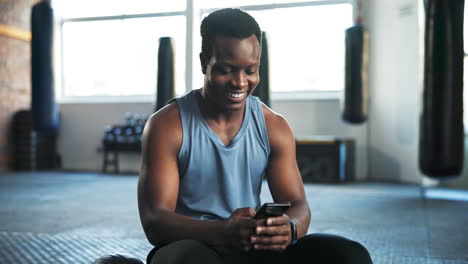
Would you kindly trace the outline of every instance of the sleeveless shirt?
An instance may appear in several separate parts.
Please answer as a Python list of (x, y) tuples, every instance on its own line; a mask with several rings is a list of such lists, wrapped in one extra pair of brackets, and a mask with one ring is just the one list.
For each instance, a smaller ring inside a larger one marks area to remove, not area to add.
[(258, 98), (251, 95), (247, 97), (243, 121), (241, 127), (228, 146), (224, 145), (220, 138), (213, 132), (204, 119), (198, 105), (196, 89), (181, 97), (175, 98), (179, 111), (183, 134), (182, 143), (178, 155), (179, 185), (179, 193), (175, 212), (201, 220), (220, 220), (228, 218), (237, 208), (246, 207), (251, 207), (256, 210), (260, 208), (260, 194), (262, 181), (265, 176), (270, 149), (266, 126), (261, 102)]

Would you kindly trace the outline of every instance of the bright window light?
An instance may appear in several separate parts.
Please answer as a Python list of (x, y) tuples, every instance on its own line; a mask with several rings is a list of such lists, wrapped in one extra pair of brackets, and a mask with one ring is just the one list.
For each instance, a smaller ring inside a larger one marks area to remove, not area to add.
[(256, 19), (267, 36), (269, 52), (270, 72), (270, 84), (272, 92), (317, 91), (342, 91), (344, 84), (345, 30), (352, 25), (352, 6), (348, 4), (338, 4), (276, 9), (272, 10), (250, 12)]
[[(266, 32), (268, 42), (270, 69), (270, 88), (272, 92), (301, 92), (340, 91), (344, 88), (345, 54), (345, 30), (352, 26), (352, 4), (334, 4), (332, 5), (319, 5), (270, 9), (258, 11), (248, 11), (258, 22), (262, 30)], [(196, 87), (201, 87), (202, 79), (196, 77)], [(195, 73), (201, 72), (197, 64)], [(201, 41), (199, 35), (197, 41)]]
[[(254, 0), (256, 1), (248, 0), (200, 0), (198, 5), (201, 8), (206, 8), (208, 9), (215, 8), (236, 7), (254, 5), (277, 4), (291, 3), (304, 2), (306, 2), (303, 0), (274, 0), (276, 1), (268, 0)], [(315, 2), (313, 1), (307, 1), (310, 2)]]
[[(253, 2), (249, 0), (190, 0), (198, 10), (187, 10), (187, 0), (158, 1), (150, 0), (63, 0), (54, 2), (54, 11), (58, 17), (64, 18), (62, 25), (62, 84), (61, 98), (68, 100), (90, 97), (98, 98), (123, 96), (139, 98), (155, 95), (157, 87), (157, 55), (160, 37), (172, 37), (174, 40), (176, 96), (186, 93), (186, 66), (194, 79), (188, 81), (194, 90), (204, 85), (198, 56), (201, 46), (201, 39), (199, 31), (200, 22), (210, 9), (226, 7), (242, 7), (256, 18), (268, 38), (270, 69), (270, 88), (273, 93), (297, 94), (342, 91), (344, 84), (344, 44), (345, 30), (352, 25), (352, 2), (343, 2), (284, 0), (260, 0)], [(192, 62), (185, 57), (187, 48), (191, 48)], [(197, 24), (189, 29), (195, 32), (187, 32), (186, 28), (187, 22)], [(186, 36), (193, 36), (193, 43), (186, 43)], [(201, 14), (192, 18), (186, 14)]]
[(93, 17), (104, 16), (110, 16), (149, 13), (171, 12), (178, 11), (185, 11), (186, 7), (186, 0), (157, 1), (153, 0), (74, 0), (64, 0), (60, 1), (55, 1), (59, 3), (54, 3), (54, 8), (56, 7), (59, 9), (61, 18)]
[(63, 67), (64, 87), (63, 96), (117, 96), (154, 95), (156, 91), (157, 69), (157, 55), (160, 37), (170, 36), (174, 38), (174, 51), (176, 58), (176, 89), (178, 93), (183, 92), (185, 88), (185, 16), (164, 17), (78, 22), (68, 22), (63, 25)]

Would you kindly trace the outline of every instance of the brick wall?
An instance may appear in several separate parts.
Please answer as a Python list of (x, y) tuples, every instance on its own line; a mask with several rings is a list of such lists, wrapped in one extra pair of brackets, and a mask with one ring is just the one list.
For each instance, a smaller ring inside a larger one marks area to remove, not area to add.
[[(0, 35), (0, 171), (8, 170), (12, 161), (11, 152), (11, 136), (9, 132), (10, 123), (13, 115), (17, 110), (30, 108), (31, 87), (30, 68), (30, 43), (20, 40)], [(30, 22), (31, 8), (38, 0), (0, 0), (0, 24), (28, 31), (30, 31)]]

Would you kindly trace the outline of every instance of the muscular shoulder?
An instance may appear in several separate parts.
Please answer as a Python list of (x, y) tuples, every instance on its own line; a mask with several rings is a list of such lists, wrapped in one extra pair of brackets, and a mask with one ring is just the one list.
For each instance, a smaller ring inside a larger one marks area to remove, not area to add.
[(275, 112), (263, 104), (263, 109), (270, 145), (274, 151), (274, 148), (284, 146), (284, 144), (289, 144), (294, 143), (294, 136), (292, 130), (289, 125), (286, 119), (281, 115)]
[(169, 146), (176, 148), (180, 147), (182, 139), (182, 128), (180, 120), (179, 109), (176, 102), (172, 102), (155, 113), (149, 118), (145, 128), (144, 136), (149, 144), (153, 145), (155, 140), (159, 144), (169, 144)]
[[(160, 122), (170, 122), (177, 123), (173, 121), (177, 121), (180, 123), (179, 113), (179, 109), (176, 102), (174, 101), (162, 108), (151, 116), (147, 121), (151, 123), (149, 124), (156, 124)], [(178, 120), (173, 120), (176, 119)]]

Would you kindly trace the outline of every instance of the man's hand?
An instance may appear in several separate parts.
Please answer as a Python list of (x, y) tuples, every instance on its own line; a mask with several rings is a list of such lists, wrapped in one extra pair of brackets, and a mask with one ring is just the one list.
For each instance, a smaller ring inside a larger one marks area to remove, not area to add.
[(254, 234), (255, 229), (256, 225), (256, 221), (251, 218), (255, 215), (255, 211), (249, 207), (237, 209), (226, 221), (225, 226), (224, 236), (225, 246), (229, 248), (246, 251), (250, 250), (252, 246), (250, 239)]
[(256, 221), (256, 225), (255, 234), (251, 236), (250, 241), (253, 245), (253, 250), (266, 250), (281, 251), (286, 249), (289, 244), (291, 240), (291, 233), (290, 220), (287, 214), (283, 214), (282, 216), (276, 217), (269, 217), (265, 219), (261, 219)]

